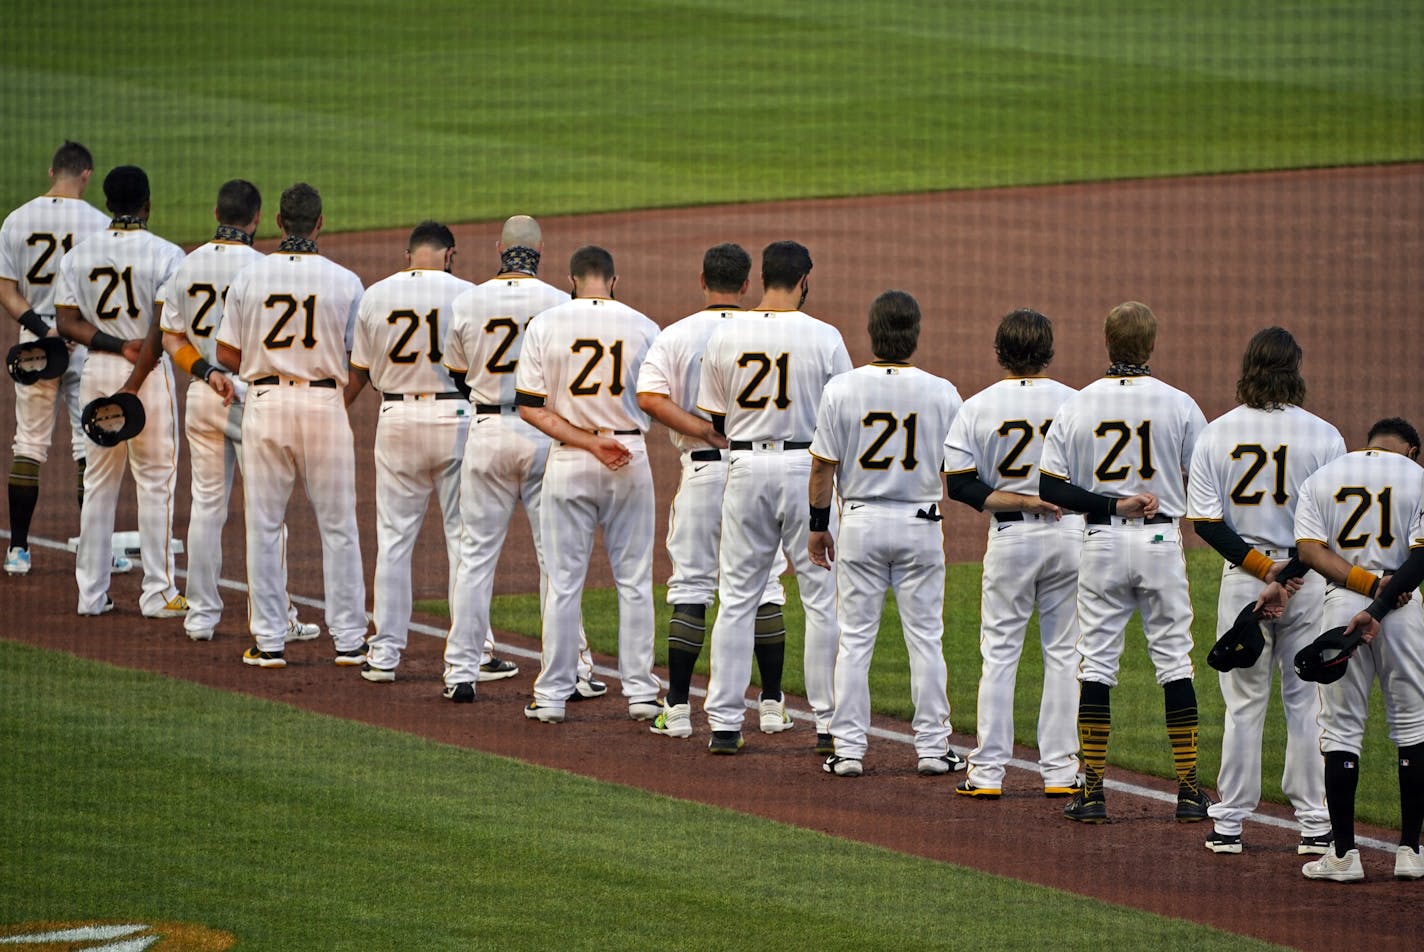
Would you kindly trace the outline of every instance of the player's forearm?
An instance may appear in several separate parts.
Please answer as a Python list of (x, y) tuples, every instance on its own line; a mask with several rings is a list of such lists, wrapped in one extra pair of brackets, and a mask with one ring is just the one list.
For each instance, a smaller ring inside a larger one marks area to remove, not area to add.
[(1234, 529), (1222, 520), (1216, 519), (1202, 519), (1193, 521), (1193, 526), (1197, 535), (1217, 552), (1229, 563), (1235, 565), (1244, 565), (1253, 549)]
[(643, 392), (637, 395), (638, 406), (656, 420), (671, 429), (684, 435), (706, 441), (714, 431), (710, 421), (685, 410), (664, 394)]
[(61, 336), (98, 352), (121, 354), (123, 350), (123, 340), (100, 330), (81, 316), (77, 308), (59, 305), (56, 309), (56, 328)]
[(155, 314), (154, 319), (138, 350), (138, 354), (128, 379), (121, 389), (136, 393), (156, 365), (163, 351), (161, 328), (158, 321), (158, 314)]
[(241, 359), (241, 351), (223, 342), (218, 342), (216, 355), (219, 363), (222, 367), (233, 373), (240, 371)]
[(566, 444), (575, 446), (592, 452), (595, 444), (595, 435), (573, 425), (559, 414), (543, 406), (520, 405), (518, 408), (521, 418), (554, 440)]
[(20, 321), (23, 315), (31, 310), (31, 305), (19, 291), (17, 282), (11, 279), (0, 279), (0, 303), (13, 319)]
[(348, 371), (348, 378), (343, 391), (344, 405), (349, 407), (359, 395), (369, 381), (369, 370), (349, 364)]
[(815, 509), (827, 508), (831, 505), (833, 496), (836, 465), (821, 459), (813, 457), (808, 483), (809, 506)]
[(1378, 584), (1378, 578), (1367, 571), (1354, 566), (1319, 542), (1311, 540), (1299, 540), (1298, 545), (1299, 558), (1302, 562), (1331, 582), (1346, 587), (1361, 594), (1374, 595), (1373, 586)]

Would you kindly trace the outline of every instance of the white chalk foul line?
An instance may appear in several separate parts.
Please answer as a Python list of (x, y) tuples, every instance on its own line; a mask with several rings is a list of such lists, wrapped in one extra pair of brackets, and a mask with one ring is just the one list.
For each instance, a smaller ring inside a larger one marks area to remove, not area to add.
[[(1164, 804), (1175, 804), (1177, 796), (1132, 783), (1107, 778), (1104, 785), (1108, 790)], [(867, 734), (878, 739), (913, 746), (914, 736), (910, 733), (871, 726)], [(1265, 814), (1254, 814), (1247, 818), (1251, 823), (1294, 831), (1299, 829), (1294, 821)], [(529, 660), (540, 660), (540, 652), (516, 645), (497, 643), (497, 647), (506, 654)], [(1375, 838), (1356, 835), (1357, 846), (1372, 848), (1393, 855), (1397, 845)], [(446, 630), (411, 621), (410, 631), (444, 640)], [(1012, 757), (1007, 763), (1008, 767), (1038, 775), (1038, 764)], [(290, 595), (291, 601), (296, 604), (324, 611), (325, 601), (298, 595)], [(68, 552), (66, 545), (47, 539), (31, 537), (31, 545)], [(813, 713), (787, 707), (787, 711), (795, 720), (814, 725)], [(248, 586), (235, 580), (219, 579), (221, 587), (246, 594)], [(595, 664), (594, 672), (602, 677), (617, 679), (618, 670)], [(705, 690), (693, 686), (690, 693), (698, 697), (705, 697)], [(748, 709), (756, 709), (757, 702), (748, 698), (745, 703)], [(0, 536), (9, 537), (9, 532), (0, 529)], [(186, 571), (177, 570), (179, 576), (186, 577)], [(966, 757), (969, 751), (961, 751)]]

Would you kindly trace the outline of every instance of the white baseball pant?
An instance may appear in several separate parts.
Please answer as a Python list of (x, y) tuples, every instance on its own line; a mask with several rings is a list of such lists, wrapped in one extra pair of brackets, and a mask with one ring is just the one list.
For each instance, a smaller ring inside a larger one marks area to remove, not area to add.
[(834, 573), (839, 639), (834, 671), (834, 710), (828, 722), (838, 756), (863, 759), (871, 716), (868, 676), (887, 589), (893, 587), (910, 664), (915, 747), (919, 757), (943, 756), (949, 747), (951, 707), (947, 696), (947, 669), (943, 654), (944, 557), (942, 523), (916, 517), (914, 512), (925, 507), (903, 502), (851, 502), (842, 506)]
[(1124, 630), (1134, 611), (1141, 612), (1144, 633), (1159, 685), (1192, 677), (1192, 610), (1178, 522), (1146, 524), (1141, 520), (1113, 516), (1110, 525), (1087, 525), (1081, 557), (1077, 603), (1080, 632), (1078, 648), (1082, 658), (1078, 679), (1115, 686), (1124, 644)]
[[(67, 368), (59, 378), (39, 381), (29, 385), (15, 384), (15, 430), (12, 445), (13, 456), (27, 458), (42, 464), (47, 461), (57, 414), (68, 421), (71, 441), (72, 458), (77, 461), (85, 458), (88, 442), (80, 422), (84, 404), (81, 399), (80, 387), (87, 349), (76, 344), (71, 351)], [(20, 336), (21, 341), (35, 339), (33, 334), (23, 331)]]
[[(1361, 644), (1350, 659), (1344, 676), (1332, 684), (1318, 685), (1322, 701), (1322, 752), (1339, 751), (1361, 752), (1368, 713), (1368, 696), (1374, 680), (1378, 676), (1389, 725), (1389, 735), (1396, 748), (1424, 743), (1424, 644), (1424, 617), (1418, 597), (1402, 607), (1394, 610), (1382, 620), (1380, 632), (1369, 645)], [(1369, 598), (1331, 584), (1326, 590), (1321, 632), (1343, 625), (1369, 604)]]
[(339, 652), (359, 649), (366, 633), (365, 590), (355, 512), (354, 455), (352, 432), (340, 389), (283, 383), (250, 386), (243, 419), (246, 537), (250, 627), (260, 651), (282, 651), (288, 624), (286, 558), (281, 558), (285, 512), (293, 489), (300, 479), (315, 513), (321, 538), (326, 624)]
[[(80, 541), (76, 562), (79, 614), (98, 614), (105, 604), (112, 571), (112, 536), (125, 462), (133, 475), (136, 489), (141, 557), (144, 574), (139, 606), (146, 615), (160, 611), (176, 595), (174, 555), (171, 546), (177, 467), (176, 399), (171, 364), (162, 356), (138, 392), (145, 412), (145, 427), (135, 437), (114, 447), (102, 447), (89, 441), (86, 452), (85, 503), (81, 511)], [(80, 393), (83, 403), (116, 393), (126, 383), (133, 366), (119, 354), (94, 353), (86, 360)]]
[[(457, 581), (451, 599), (451, 625), (444, 652), (445, 684), (477, 683), (480, 665), (491, 659), (495, 644), (490, 621), (490, 607), (497, 564), (515, 507), (522, 502), (529, 523), (539, 574), (541, 616), (547, 596), (548, 580), (540, 522), (540, 501), (550, 439), (515, 413), (476, 414), (470, 426), (461, 473), (461, 531)], [(580, 623), (577, 678), (592, 678), (592, 661), (583, 627)]]
[(812, 457), (804, 450), (778, 451), (732, 451), (724, 496), (719, 565), (719, 608), (711, 637), (711, 674), (704, 708), (713, 731), (739, 731), (745, 714), (745, 696), (753, 663), (755, 614), (771, 567), (784, 548), (795, 567), (805, 618), (803, 654), (807, 698), (815, 715), (818, 733), (828, 733), (834, 694), (833, 676), (838, 642), (834, 576), (810, 562), (808, 551), (807, 488)]
[(424, 400), (382, 401), (375, 438), (377, 537), (373, 616), (375, 630), (368, 642), (368, 664), (381, 669), (395, 669), (407, 644), (412, 605), (411, 557), (432, 493), (436, 494), (442, 515), (448, 562), (447, 597), (452, 601), (459, 568), (461, 527), (460, 504), (460, 472), (470, 418), (467, 400)]
[(619, 674), (623, 694), (631, 703), (656, 700), (661, 686), (652, 673), (654, 641), (654, 612), (652, 604), (652, 564), (654, 521), (654, 490), (642, 435), (617, 436), (633, 454), (630, 463), (611, 471), (587, 451), (558, 443), (550, 447), (545, 471), (539, 517), (549, 582), (543, 615), (542, 669), (533, 687), (537, 705), (561, 711), (574, 690), (580, 654), (581, 601), (595, 530), (601, 527), (618, 594), (619, 610)]
[(1017, 672), (1029, 620), (1037, 605), (1044, 678), (1037, 727), (1040, 773), (1045, 787), (1073, 787), (1078, 773), (1077, 688), (1078, 650), (1077, 592), (1083, 533), (1080, 519), (1064, 522), (1025, 512), (1018, 521), (990, 521), (981, 592), (981, 668), (977, 704), (977, 745), (969, 756), (968, 779), (977, 788), (1001, 789), (1008, 760), (1013, 756), (1014, 704)]
[[(1314, 572), (1306, 575), (1302, 588), (1290, 598), (1283, 617), (1264, 626), (1265, 647), (1255, 666), (1219, 673), (1220, 688), (1226, 709), (1218, 785), (1220, 800), (1208, 808), (1218, 833), (1240, 835), (1243, 821), (1255, 811), (1261, 794), (1263, 729), (1275, 672), (1279, 670), (1287, 734), (1282, 790), (1292, 803), (1303, 836), (1319, 836), (1331, 831), (1325, 800), (1323, 761), (1320, 753), (1321, 705), (1318, 686), (1301, 680), (1293, 669), (1294, 655), (1319, 635), (1326, 581)], [(1231, 628), (1242, 607), (1258, 598), (1264, 583), (1244, 569), (1226, 563), (1223, 567), (1217, 613), (1217, 638)], [(1264, 549), (1262, 553), (1277, 561), (1288, 557), (1283, 550)]]

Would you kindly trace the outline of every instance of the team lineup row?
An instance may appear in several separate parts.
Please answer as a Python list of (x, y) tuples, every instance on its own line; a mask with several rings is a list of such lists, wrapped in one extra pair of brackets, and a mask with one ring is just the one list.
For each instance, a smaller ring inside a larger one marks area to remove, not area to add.
[[(1178, 785), (1177, 820), (1215, 820), (1208, 849), (1239, 853), (1242, 823), (1259, 801), (1262, 722), (1273, 669), (1281, 669), (1289, 739), (1283, 788), (1297, 810), (1307, 877), (1346, 881), (1364, 877), (1353, 829), (1354, 787), (1369, 687), (1378, 673), (1399, 752), (1402, 825), (1395, 875), (1424, 879), (1418, 840), (1424, 813), (1424, 619), (1416, 602), (1392, 611), (1410, 546), (1424, 546), (1418, 433), (1399, 418), (1379, 421), (1362, 451), (1348, 454), (1337, 430), (1301, 408), (1300, 348), (1282, 328), (1260, 331), (1246, 350), (1236, 409), (1208, 425), (1192, 398), (1150, 375), (1157, 318), (1135, 301), (1114, 308), (1104, 323), (1110, 370), (1078, 392), (1044, 375), (1053, 353), (1052, 323), (1029, 309), (1002, 318), (994, 345), (1005, 379), (964, 401), (949, 382), (913, 367), (921, 314), (911, 295), (888, 290), (869, 309), (874, 362), (854, 369), (839, 331), (803, 312), (812, 257), (798, 242), (776, 242), (762, 251), (759, 304), (743, 310), (753, 263), (735, 244), (713, 246), (703, 258), (704, 309), (664, 328), (613, 298), (617, 276), (608, 251), (586, 245), (569, 262), (572, 296), (538, 279), (542, 234), (527, 215), (505, 222), (496, 277), (476, 286), (448, 273), (455, 239), (434, 221), (412, 230), (407, 269), (371, 286), (317, 252), (322, 200), (309, 184), (286, 189), (279, 209), (280, 249), (266, 257), (250, 247), (263, 209), (256, 187), (237, 179), (219, 189), (216, 237), (190, 254), (148, 232), (149, 180), (136, 166), (114, 168), (103, 181), (109, 217), (81, 200), (93, 167), (86, 149), (69, 142), (54, 156), (51, 191), (13, 212), (0, 230), (0, 302), (23, 325), (22, 342), (62, 335), (74, 352), (32, 345), (18, 363), (56, 364), (18, 388), (7, 573), (29, 570), (28, 529), (59, 398), (71, 411), (118, 393), (134, 394), (144, 422), (127, 440), (74, 441), (85, 461), (77, 574), (79, 614), (108, 612), (114, 508), (125, 462), (137, 483), (144, 615), (182, 618), (190, 638), (211, 639), (223, 609), (217, 586), (233, 463), (243, 466), (251, 646), (245, 664), (282, 668), (285, 642), (319, 635), (291, 612), (282, 553), (286, 505), (298, 479), (307, 488), (323, 539), (324, 599), (337, 662), (376, 682), (394, 681), (410, 624), (410, 554), (432, 493), (442, 509), (450, 572), (444, 696), (473, 701), (478, 683), (518, 671), (494, 655), (488, 616), (494, 569), (515, 504), (527, 507), (541, 570), (542, 664), (525, 717), (558, 724), (570, 701), (606, 692), (592, 672), (579, 606), (595, 528), (601, 528), (619, 593), (619, 677), (630, 716), (666, 737), (692, 736), (691, 672), (708, 639), (706, 609), (718, 599), (705, 711), (714, 755), (738, 752), (753, 661), (760, 673), (757, 727), (770, 734), (791, 728), (780, 689), (785, 650), (780, 569), (793, 563), (805, 612), (805, 682), (825, 771), (844, 778), (862, 774), (870, 715), (868, 671), (886, 589), (893, 586), (910, 652), (915, 744), (921, 774), (968, 770), (958, 795), (998, 798), (1011, 750), (1013, 677), (1030, 615), (1038, 610), (1046, 670), (1038, 728), (1042, 787), (1076, 822), (1103, 823), (1111, 699), (1127, 620), (1139, 611), (1163, 696)], [(1198, 785), (1191, 614), (1179, 524), (1185, 517), (1225, 558), (1217, 627), (1226, 633), (1244, 602), (1259, 607), (1260, 658), (1221, 674), (1227, 715), (1217, 804)], [(992, 514), (984, 570), (977, 744), (966, 761), (951, 749), (943, 639), (944, 555), (939, 506), (946, 484), (951, 498)], [(683, 467), (665, 541), (672, 564), (667, 691), (653, 674), (654, 498), (644, 436), (653, 419), (669, 427)], [(382, 397), (375, 440), (377, 553), (370, 638), (355, 516), (354, 444), (346, 408), (369, 383)], [(190, 375), (185, 419), (192, 469), (187, 598), (175, 587), (171, 537), (177, 434), (174, 366)], [(1317, 687), (1297, 678), (1290, 661), (1325, 628), (1349, 624), (1369, 637), (1337, 682)]]

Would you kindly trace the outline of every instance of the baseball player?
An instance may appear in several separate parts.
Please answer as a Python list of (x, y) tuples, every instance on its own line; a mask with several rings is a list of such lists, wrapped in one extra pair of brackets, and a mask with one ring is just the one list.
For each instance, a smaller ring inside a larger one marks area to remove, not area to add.
[(1077, 602), (1081, 653), (1078, 723), (1085, 784), (1064, 809), (1066, 818), (1090, 824), (1108, 821), (1103, 783), (1110, 726), (1109, 691), (1116, 683), (1125, 627), (1134, 610), (1140, 611), (1158, 682), (1164, 689), (1167, 730), (1179, 786), (1175, 817), (1183, 823), (1205, 820), (1209, 801), (1197, 784), (1197, 712), (1190, 657), (1192, 612), (1178, 522), (1187, 509), (1184, 475), (1205, 419), (1192, 397), (1153, 378), (1147, 363), (1155, 344), (1158, 320), (1146, 305), (1130, 301), (1112, 309), (1104, 323), (1110, 366), (1106, 375), (1065, 400), (1049, 429), (1040, 464), (1040, 496), (1049, 503), (1086, 515)]
[(1396, 852), (1395, 875), (1406, 880), (1424, 878), (1424, 862), (1419, 853), (1420, 828), (1424, 817), (1424, 616), (1416, 599), (1386, 615), (1402, 585), (1379, 594), (1380, 581), (1405, 563), (1410, 550), (1424, 546), (1424, 471), (1417, 463), (1421, 439), (1412, 424), (1392, 417), (1373, 424), (1365, 448), (1337, 458), (1307, 478), (1300, 489), (1294, 527), (1301, 560), (1327, 579), (1322, 630), (1348, 624), (1352, 629), (1363, 624), (1369, 641), (1354, 652), (1340, 681), (1320, 685), (1324, 787), (1334, 840), (1333, 849), (1301, 868), (1306, 878), (1345, 882), (1365, 879), (1354, 831), (1354, 806), (1369, 693), (1377, 676), (1384, 699), (1392, 740), (1398, 748), (1401, 815), (1400, 845)]
[[(1244, 353), (1236, 394), (1240, 405), (1209, 424), (1198, 438), (1190, 469), (1187, 516), (1194, 521), (1195, 530), (1224, 557), (1217, 613), (1217, 636), (1228, 632), (1242, 606), (1255, 600), (1294, 555), (1294, 517), (1301, 483), (1315, 470), (1345, 453), (1345, 443), (1335, 427), (1302, 409), (1306, 387), (1300, 373), (1302, 350), (1288, 331), (1273, 326), (1254, 334)], [(1321, 576), (1310, 572), (1279, 618), (1264, 623), (1267, 650), (1254, 666), (1222, 672), (1219, 679), (1226, 710), (1218, 786), (1221, 800), (1208, 809), (1216, 825), (1204, 844), (1215, 853), (1240, 853), (1243, 821), (1253, 813), (1260, 797), (1262, 732), (1274, 671), (1279, 670), (1288, 737), (1281, 787), (1294, 806), (1301, 835), (1298, 852), (1321, 854), (1329, 847), (1330, 833), (1321, 775), (1319, 691), (1296, 675), (1292, 663), (1296, 653), (1318, 635), (1325, 587)]]
[[(444, 361), (454, 383), (469, 398), (474, 415), (461, 469), (461, 535), (458, 579), (451, 603), (451, 625), (445, 648), (444, 696), (457, 704), (474, 701), (476, 683), (512, 677), (520, 670), (512, 661), (493, 657), (494, 640), (488, 617), (495, 569), (516, 503), (524, 504), (539, 567), (541, 607), (547, 595), (546, 551), (540, 540), (540, 497), (550, 439), (515, 412), (515, 377), (527, 325), (536, 314), (569, 300), (569, 294), (537, 279), (543, 245), (541, 228), (532, 217), (517, 214), (504, 223), (497, 246), (501, 264), (494, 278), (456, 297)], [(568, 700), (583, 700), (606, 694), (607, 683), (594, 678), (585, 634), (579, 625), (578, 678)]]
[[(914, 732), (919, 774), (936, 775), (963, 768), (964, 761), (949, 748), (950, 712), (943, 647), (944, 556), (939, 476), (946, 436), (962, 402), (954, 385), (908, 364), (918, 345), (921, 315), (916, 300), (904, 291), (882, 292), (869, 311), (869, 333), (876, 361), (828, 381), (820, 399), (810, 455), (808, 555), (813, 564), (829, 571), (834, 560), (839, 641), (834, 674), (835, 707), (829, 725), (835, 748), (822, 767), (836, 776), (861, 776), (870, 720), (869, 671), (887, 588), (893, 586), (910, 660)], [(829, 529), (834, 480), (842, 498), (838, 548)]]
[(276, 223), (284, 236), (277, 251), (242, 269), (229, 287), (224, 320), (217, 333), (219, 361), (248, 385), (242, 428), (245, 489), (244, 498), (250, 627), (256, 643), (242, 655), (245, 664), (267, 668), (285, 667), (284, 645), (288, 624), (284, 560), (272, 557), (281, 549), (283, 520), (294, 483), (302, 480), (314, 509), (322, 541), (326, 624), (335, 644), (335, 664), (358, 667), (365, 662), (365, 598), (355, 508), (353, 441), (342, 390), (348, 378), (348, 358), (363, 287), (356, 275), (319, 254), (315, 241), (324, 223), (320, 194), (311, 185), (300, 182), (283, 191)]
[(1040, 773), (1046, 797), (1068, 797), (1078, 792), (1077, 736), (1074, 729), (1078, 632), (1076, 602), (1083, 523), (1081, 515), (1066, 513), (1037, 495), (1043, 438), (1060, 407), (1075, 391), (1043, 374), (1053, 355), (1053, 328), (1048, 318), (1033, 309), (1018, 309), (1000, 319), (993, 347), (1005, 377), (967, 400), (954, 421), (944, 448), (949, 496), (979, 510), (991, 512), (981, 591), (981, 675), (978, 694), (977, 745), (969, 755), (967, 776), (955, 790), (960, 795), (988, 799), (1000, 798), (1006, 763), (1012, 755), (1015, 679), (1029, 618), (1037, 607), (1044, 675), (1037, 731)]
[(76, 246), (61, 262), (59, 288), (55, 299), (58, 330), (66, 337), (88, 347), (79, 393), (84, 404), (122, 390), (139, 396), (147, 420), (141, 433), (117, 447), (88, 446), (76, 576), (79, 615), (98, 615), (113, 609), (107, 593), (112, 569), (112, 537), (116, 504), (126, 460), (136, 483), (143, 582), (139, 608), (148, 618), (180, 617), (188, 606), (174, 583), (175, 571), (171, 539), (177, 471), (176, 399), (171, 365), (161, 350), (162, 288), (184, 257), (181, 248), (148, 232), (150, 193), (148, 176), (137, 166), (120, 166), (110, 171), (104, 181), (105, 202), (114, 217), (107, 228)]
[[(82, 199), (93, 171), (92, 155), (82, 144), (66, 141), (56, 152), (49, 168), (50, 190), (13, 211), (0, 227), (0, 303), (21, 326), (19, 338), (22, 342), (56, 335), (53, 313), (59, 264), (71, 247), (107, 226), (109, 218)], [(82, 508), (86, 442), (80, 423), (79, 385), (86, 351), (76, 345), (70, 350), (68, 366), (61, 378), (16, 386), (15, 405), (16, 423), (8, 481), (10, 540), (3, 567), (11, 575), (27, 575), (32, 564), (27, 535), (39, 497), (39, 470), (47, 458), (58, 402), (62, 398), (70, 425), (73, 458), (76, 462), (79, 500)], [(115, 560), (114, 571), (129, 571), (130, 562)]]
[[(722, 324), (745, 314), (740, 303), (748, 288), (751, 258), (739, 245), (728, 243), (711, 247), (704, 255), (700, 281), (705, 300), (703, 309), (663, 329), (648, 351), (638, 378), (638, 406), (671, 430), (670, 438), (679, 452), (681, 471), (679, 486), (670, 510), (666, 548), (674, 568), (666, 595), (673, 612), (667, 636), (669, 676), (663, 709), (650, 728), (654, 733), (677, 738), (692, 736), (689, 696), (692, 675), (706, 637), (706, 613), (716, 593), (718, 548), (726, 471), (726, 440), (696, 408), (702, 358), (709, 337)], [(784, 561), (774, 560), (757, 614), (758, 631), (785, 633), (780, 610), (785, 598), (779, 577)]]
[[(163, 347), (176, 366), (194, 377), (187, 389), (184, 424), (189, 447), (192, 497), (187, 542), (187, 598), (189, 607), (183, 623), (188, 637), (195, 641), (211, 640), (224, 608), (219, 589), (222, 564), (222, 533), (227, 519), (234, 465), (240, 465), (241, 413), (246, 387), (217, 368), (215, 332), (222, 322), (226, 293), (235, 274), (263, 256), (250, 246), (260, 220), (262, 198), (255, 186), (243, 180), (231, 180), (219, 188), (214, 214), (219, 224), (213, 239), (193, 251), (178, 267), (163, 292), (165, 306), (162, 313)], [(317, 626), (300, 622), (289, 599), (287, 640), (312, 640), (320, 634)]]
[(407, 640), (411, 609), (411, 556), (432, 492), (437, 496), (443, 519), (449, 569), (447, 592), (452, 601), (459, 564), (460, 513), (460, 468), (470, 416), (468, 403), (441, 362), (446, 349), (454, 298), (475, 285), (449, 273), (455, 250), (454, 236), (445, 225), (426, 220), (412, 229), (406, 254), (407, 268), (369, 287), (361, 300), (346, 399), (348, 406), (369, 380), (382, 399), (375, 440), (377, 548), (373, 621), (375, 626), (361, 677), (374, 682), (392, 682)]
[(784, 627), (775, 632), (757, 631), (758, 600), (764, 592), (766, 578), (783, 546), (795, 565), (805, 617), (804, 665), (807, 696), (816, 717), (816, 753), (835, 754), (830, 728), (837, 633), (834, 578), (810, 562), (805, 509), (816, 411), (827, 380), (853, 368), (839, 330), (800, 311), (808, 292), (812, 262), (807, 248), (792, 240), (769, 244), (762, 253), (763, 299), (747, 316), (721, 324), (709, 339), (703, 359), (698, 404), (729, 441), (730, 457), (724, 495), (719, 557), (719, 612), (712, 631), (711, 673), (705, 707), (712, 733), (709, 752), (734, 755), (743, 745), (741, 730), (753, 654), (762, 679), (758, 726), (765, 733), (790, 729), (780, 685), (785, 649)]
[(540, 505), (540, 538), (549, 575), (548, 593), (543, 606), (542, 669), (534, 685), (534, 699), (525, 709), (525, 717), (548, 723), (562, 722), (567, 701), (576, 690), (580, 644), (580, 604), (595, 528), (601, 528), (619, 599), (619, 675), (631, 718), (651, 721), (659, 714), (658, 682), (652, 673), (653, 648), (652, 559), (654, 516), (653, 489), (643, 436), (650, 422), (636, 402), (636, 381), (642, 361), (659, 328), (646, 316), (612, 299), (616, 278), (611, 254), (595, 245), (576, 250), (569, 264), (575, 299), (545, 311), (528, 324), (516, 375), (516, 400), (522, 418), (555, 441), (547, 456)]

